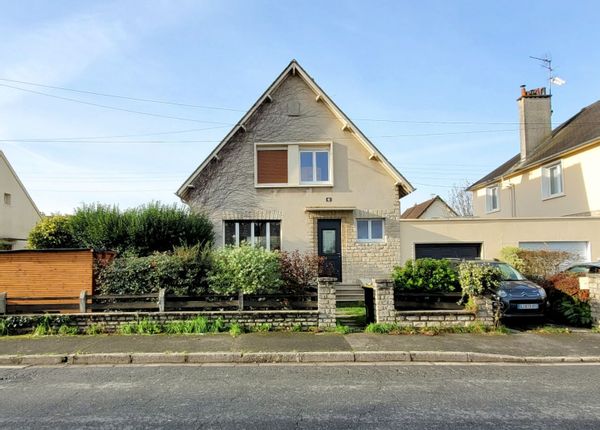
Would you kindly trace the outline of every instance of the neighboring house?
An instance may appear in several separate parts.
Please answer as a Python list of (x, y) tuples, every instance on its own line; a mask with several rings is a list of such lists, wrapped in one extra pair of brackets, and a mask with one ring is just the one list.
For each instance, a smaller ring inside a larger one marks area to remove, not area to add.
[(236, 245), (245, 242), (264, 246), (268, 249), (295, 250), (317, 252), (331, 263), (339, 280), (354, 282), (363, 277), (387, 276), (400, 259), (400, 199), (414, 190), (410, 184), (323, 91), (294, 59), (284, 70), (239, 122), (177, 191), (177, 195), (194, 209), (208, 214), (214, 224), (216, 245)]
[(0, 153), (0, 249), (5, 250), (26, 248), (27, 238), (30, 231), (41, 218), (41, 215), (38, 209), (2, 151)]
[(426, 219), (449, 218), (459, 216), (440, 196), (437, 195), (432, 198), (421, 203), (417, 204), (410, 208), (405, 210), (401, 215), (401, 219)]
[(472, 185), (469, 189), (473, 194), (474, 215), (487, 218), (591, 216), (600, 215), (600, 192), (598, 188), (600, 179), (600, 101), (593, 103), (555, 129), (551, 131), (551, 96), (546, 94), (545, 88), (527, 91), (523, 85), (521, 96), (518, 100), (520, 119), (520, 153), (515, 156)]

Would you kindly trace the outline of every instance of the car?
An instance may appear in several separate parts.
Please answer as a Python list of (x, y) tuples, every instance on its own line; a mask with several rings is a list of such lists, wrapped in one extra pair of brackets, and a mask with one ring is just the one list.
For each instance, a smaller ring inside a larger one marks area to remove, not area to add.
[(566, 272), (580, 274), (586, 274), (590, 273), (592, 274), (596, 274), (600, 273), (600, 262), (586, 262), (582, 263), (579, 263), (571, 266), (565, 270)]
[(461, 260), (476, 264), (489, 265), (497, 268), (502, 274), (502, 279), (501, 284), (497, 290), (492, 292), (495, 299), (496, 306), (500, 305), (500, 310), (502, 318), (521, 317), (543, 317), (548, 306), (547, 294), (542, 287), (529, 280), (513, 267), (507, 263), (495, 260)]

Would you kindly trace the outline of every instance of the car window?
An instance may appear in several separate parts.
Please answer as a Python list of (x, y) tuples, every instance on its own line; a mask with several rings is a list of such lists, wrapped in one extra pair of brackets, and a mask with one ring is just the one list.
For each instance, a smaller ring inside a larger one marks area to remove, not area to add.
[(568, 272), (579, 273), (588, 273), (590, 270), (590, 268), (586, 266), (573, 266), (567, 270)]
[(495, 263), (494, 265), (499, 269), (502, 274), (503, 281), (514, 281), (527, 280), (524, 276), (510, 265), (505, 263)]

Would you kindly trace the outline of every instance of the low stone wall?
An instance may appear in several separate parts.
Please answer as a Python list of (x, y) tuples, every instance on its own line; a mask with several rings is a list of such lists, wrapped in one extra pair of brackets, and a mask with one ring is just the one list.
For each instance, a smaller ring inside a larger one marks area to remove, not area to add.
[(589, 274), (585, 277), (580, 278), (580, 289), (589, 289), (589, 303), (591, 312), (592, 320), (592, 327), (600, 328), (600, 274)]
[(488, 326), (494, 325), (494, 318), (492, 302), (489, 298), (482, 297), (474, 299), (476, 311), (458, 310), (435, 310), (413, 311), (398, 311), (395, 309), (394, 296), (394, 284), (392, 280), (388, 279), (373, 279), (369, 286), (374, 289), (374, 308), (375, 322), (380, 323), (389, 323), (396, 324), (400, 326), (417, 327), (425, 327), (440, 326), (444, 327), (463, 326), (474, 324), (482, 324)]
[[(172, 321), (188, 320), (198, 317), (205, 317), (209, 322), (213, 322), (220, 318), (225, 325), (237, 323), (246, 328), (251, 329), (267, 322), (274, 329), (290, 329), (295, 326), (299, 326), (304, 330), (318, 326), (318, 311), (299, 311), (285, 310), (283, 311), (226, 311), (204, 312), (113, 312), (91, 313), (80, 313), (65, 315), (51, 315), (59, 318), (56, 323), (50, 322), (54, 329), (58, 329), (64, 318), (68, 320), (67, 325), (77, 327), (80, 333), (84, 333), (87, 328), (93, 325), (101, 326), (103, 333), (115, 333), (120, 325), (146, 320), (162, 324)], [(22, 318), (40, 318), (39, 314), (33, 315), (18, 315), (14, 317)], [(23, 332), (30, 331), (24, 328)]]

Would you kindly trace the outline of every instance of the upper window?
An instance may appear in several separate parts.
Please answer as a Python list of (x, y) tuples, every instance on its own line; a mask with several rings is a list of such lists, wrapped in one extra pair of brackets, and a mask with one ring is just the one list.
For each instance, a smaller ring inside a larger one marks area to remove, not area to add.
[(11, 203), (12, 197), (10, 193), (4, 193), (4, 204), (7, 205), (11, 205)]
[(499, 186), (495, 185), (487, 188), (486, 191), (486, 210), (488, 213), (497, 211), (500, 209), (500, 205)]
[(288, 181), (288, 153), (287, 149), (261, 149), (257, 149), (256, 157), (257, 165), (257, 184), (286, 184)]
[(357, 239), (360, 241), (384, 241), (384, 224), (383, 219), (357, 219)]
[(280, 221), (225, 221), (224, 226), (224, 244), (238, 246), (242, 243), (245, 242), (251, 245), (263, 247), (269, 250), (279, 250), (281, 247)]
[(300, 183), (330, 183), (329, 160), (329, 150), (300, 150)]
[(542, 168), (542, 197), (546, 198), (563, 195), (563, 183), (562, 166), (560, 162), (553, 164)]

